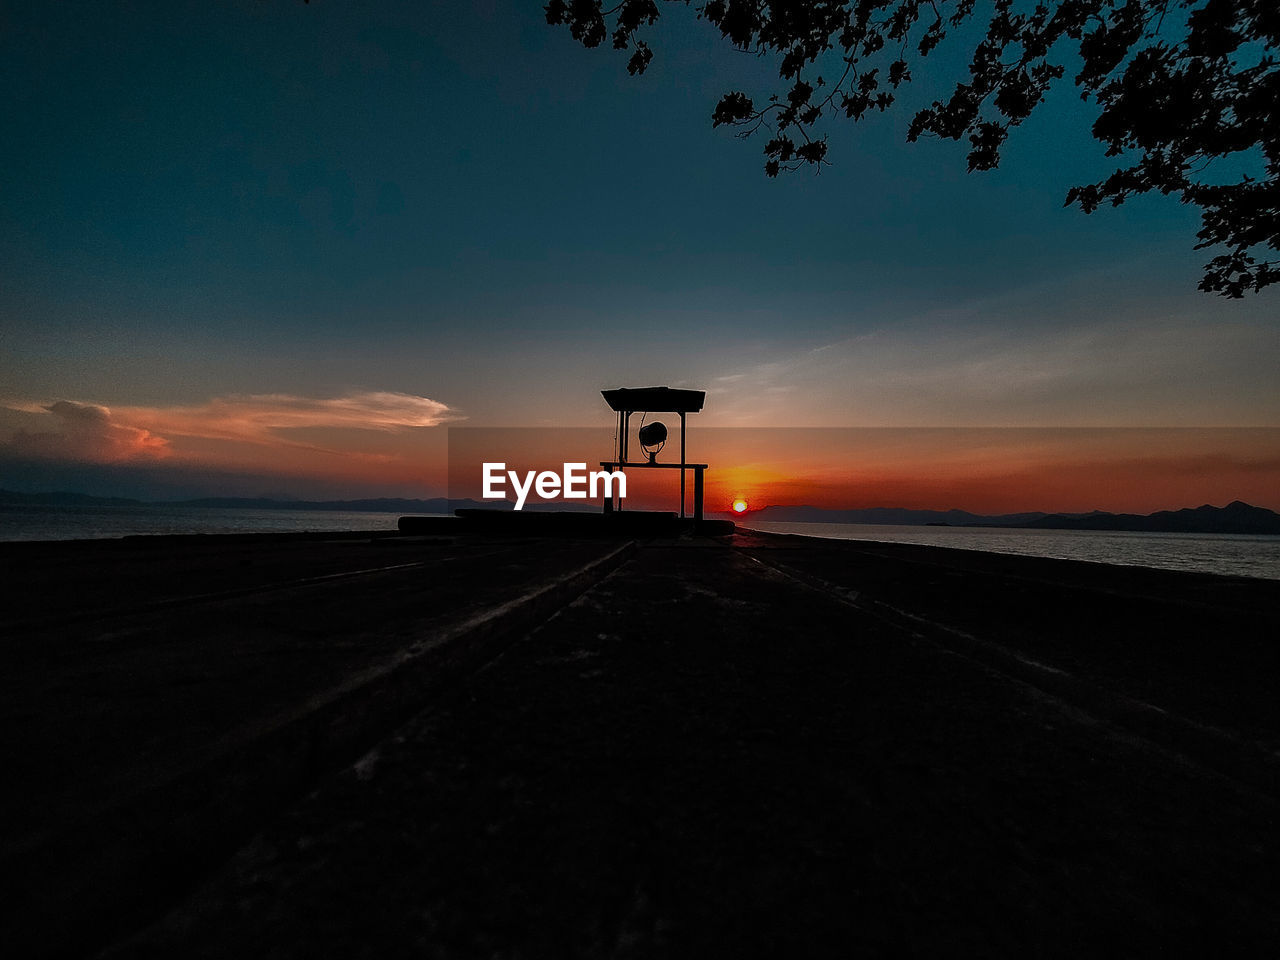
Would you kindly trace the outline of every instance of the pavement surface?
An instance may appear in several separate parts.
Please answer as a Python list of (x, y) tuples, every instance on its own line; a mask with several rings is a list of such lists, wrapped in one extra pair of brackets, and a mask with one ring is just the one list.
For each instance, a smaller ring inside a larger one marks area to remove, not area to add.
[(20, 956), (79, 956), (149, 920), (251, 837), (264, 819), (429, 704), (434, 696), (493, 657), (495, 641), (538, 624), (602, 574), (601, 561), (620, 553), (616, 542), (483, 540), (460, 543), (451, 538), (373, 538), (367, 537), (157, 537), (95, 542), (0, 545), (0, 571), (9, 589), (0, 675), (0, 744), (7, 776), (0, 798), (0, 939)]
[[(1278, 584), (888, 545), (848, 544), (746, 534), (729, 539), (639, 543), (547, 616), (508, 632), (506, 641), (429, 691), (414, 715), (340, 771), (315, 777), (308, 793), (261, 815), (250, 843), (167, 898), (149, 894), (156, 919), (137, 933), (97, 929), (109, 957), (561, 957), (924, 955), (1050, 956), (1272, 955), (1280, 934), (1280, 804), (1275, 786)], [(359, 580), (370, 604), (352, 646), (383, 643), (373, 583)], [(542, 572), (541, 542), (506, 545), (508, 563)], [(603, 544), (561, 544), (563, 570), (605, 556)], [(493, 549), (491, 542), (395, 548), (456, 551)], [(453, 559), (419, 589), (464, 568)], [(501, 561), (477, 556), (477, 570)]]

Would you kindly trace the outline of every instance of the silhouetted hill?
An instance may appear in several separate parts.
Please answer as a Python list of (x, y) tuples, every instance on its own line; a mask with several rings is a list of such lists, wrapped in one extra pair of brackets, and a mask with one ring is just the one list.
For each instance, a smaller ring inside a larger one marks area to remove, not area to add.
[(835, 510), (807, 505), (778, 505), (764, 508), (749, 515), (754, 519), (770, 521), (910, 525), (940, 524), (957, 525), (987, 525), (1018, 526), (1046, 516), (1045, 512), (1036, 512), (986, 516), (955, 509), (946, 511), (883, 507), (849, 510)]
[(346, 500), (312, 501), (265, 498), (223, 497), (189, 499), (180, 501), (145, 501), (125, 498), (101, 497), (69, 492), (27, 493), (0, 490), (0, 503), (39, 506), (142, 506), (149, 505), (220, 508), (332, 511), (360, 512), (448, 513), (455, 509), (487, 506), (500, 508), (498, 504), (482, 503), (468, 499), (450, 501), (445, 498), (416, 499), (408, 498), (377, 498)]
[(0, 503), (13, 505), (52, 506), (109, 506), (141, 505), (143, 501), (128, 498), (98, 497), (72, 492), (58, 492), (24, 493), (14, 491), (0, 490)]
[(1261, 534), (1280, 534), (1280, 513), (1234, 500), (1224, 508), (1207, 505), (1173, 511), (1159, 511), (1150, 515), (1116, 514), (1097, 512), (1084, 516), (1048, 515), (1025, 525), (1035, 528), (1158, 532)]

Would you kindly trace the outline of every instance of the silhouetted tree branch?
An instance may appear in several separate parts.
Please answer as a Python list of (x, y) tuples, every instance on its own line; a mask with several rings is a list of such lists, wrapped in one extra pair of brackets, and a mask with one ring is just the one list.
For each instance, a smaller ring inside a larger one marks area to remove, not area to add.
[[(894, 105), (897, 90), (912, 79), (912, 65), (931, 54), (952, 32), (971, 22), (986, 29), (970, 55), (968, 73), (949, 94), (913, 114), (906, 139), (926, 136), (969, 140), (968, 170), (994, 169), (1011, 129), (1026, 120), (1073, 59), (1080, 96), (1099, 107), (1092, 134), (1106, 146), (1106, 155), (1128, 163), (1097, 183), (1071, 187), (1064, 202), (1089, 213), (1105, 203), (1116, 207), (1133, 195), (1157, 191), (1201, 208), (1197, 249), (1222, 246), (1228, 250), (1208, 263), (1199, 289), (1236, 298), (1280, 280), (1280, 176), (1280, 74), (1274, 54), (1280, 43), (1280, 0), (985, 0), (980, 11), (977, 0), (709, 0), (693, 9), (735, 47), (776, 59), (783, 88), (762, 104), (738, 89), (725, 94), (712, 111), (712, 126), (732, 125), (746, 138), (766, 128), (765, 174), (827, 164), (828, 141), (816, 128), (834, 114), (856, 121)], [(655, 54), (639, 35), (661, 15), (657, 0), (550, 0), (545, 7), (547, 23), (566, 26), (577, 41), (594, 48), (610, 37), (614, 49), (632, 51), (626, 67), (631, 74), (643, 74)], [(840, 75), (830, 85), (822, 72)], [(1222, 174), (1222, 160), (1236, 172)]]

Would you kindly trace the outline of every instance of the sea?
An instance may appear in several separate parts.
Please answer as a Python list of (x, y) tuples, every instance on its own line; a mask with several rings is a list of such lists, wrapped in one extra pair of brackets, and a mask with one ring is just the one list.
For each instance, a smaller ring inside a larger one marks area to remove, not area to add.
[[(911, 543), (1003, 553), (1280, 580), (1280, 536), (1040, 530), (1035, 529), (748, 521), (741, 525), (761, 531), (837, 539)], [(157, 504), (64, 506), (0, 505), (0, 541), (96, 539), (141, 535), (295, 532), (395, 531), (400, 512), (345, 511), (199, 507)]]
[(330, 532), (395, 530), (400, 512), (346, 511), (205, 507), (158, 504), (116, 505), (69, 505), (47, 506), (0, 504), (0, 541), (99, 539), (140, 535), (208, 534), (278, 532)]
[(764, 532), (837, 539), (908, 543), (1000, 553), (1280, 580), (1280, 536), (1218, 534), (1056, 530), (1005, 528), (754, 521), (747, 521), (741, 525)]

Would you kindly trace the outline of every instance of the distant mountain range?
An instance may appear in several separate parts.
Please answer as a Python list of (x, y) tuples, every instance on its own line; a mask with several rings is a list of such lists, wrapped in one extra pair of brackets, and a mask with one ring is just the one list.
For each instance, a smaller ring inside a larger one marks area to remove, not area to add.
[(1149, 515), (1115, 514), (1096, 512), (1080, 516), (1057, 514), (1049, 515), (1026, 525), (1033, 527), (1056, 529), (1115, 530), (1154, 532), (1265, 534), (1280, 534), (1280, 513), (1238, 501), (1221, 508), (1209, 505), (1172, 511), (1159, 511)]
[(1049, 515), (1042, 512), (986, 516), (955, 509), (945, 511), (879, 507), (862, 509), (836, 510), (804, 505), (798, 506), (780, 505), (766, 507), (750, 513), (751, 518), (768, 521), (908, 525), (979, 525), (1022, 526)]
[(124, 498), (96, 497), (72, 492), (26, 493), (0, 490), (0, 505), (63, 506), (171, 506), (219, 508), (297, 510), (360, 512), (448, 513), (459, 508), (495, 506), (470, 499), (450, 500), (443, 498), (419, 499), (397, 498), (379, 498), (348, 500), (314, 501), (286, 500), (270, 498), (241, 498), (235, 497), (201, 498), (178, 501), (147, 501)]
[(1119, 514), (1097, 511), (1082, 514), (1044, 513), (1040, 512), (997, 515), (980, 515), (958, 510), (941, 511), (892, 508), (875, 508), (856, 510), (833, 510), (810, 506), (771, 506), (751, 513), (753, 519), (768, 521), (874, 524), (970, 526), (1156, 532), (1251, 534), (1280, 534), (1280, 513), (1235, 500), (1225, 507), (1203, 506), (1172, 511), (1159, 511), (1149, 515)]
[[(1032, 512), (984, 516), (960, 510), (939, 511), (898, 508), (874, 508), (851, 510), (835, 510), (806, 505), (770, 506), (751, 513), (750, 518), (763, 521), (911, 525), (931, 525), (1090, 530), (1280, 535), (1280, 513), (1236, 500), (1223, 508), (1209, 505), (1172, 511), (1160, 511), (1147, 515), (1109, 513), (1101, 511), (1077, 514)], [(59, 506), (135, 506), (153, 505), (222, 508), (447, 514), (458, 508), (512, 509), (510, 502), (464, 500), (391, 498), (318, 501), (285, 500), (269, 498), (209, 498), (157, 502), (120, 498), (97, 497), (71, 492), (25, 493), (0, 490), (0, 505)], [(566, 509), (566, 503), (529, 504), (529, 510)]]

